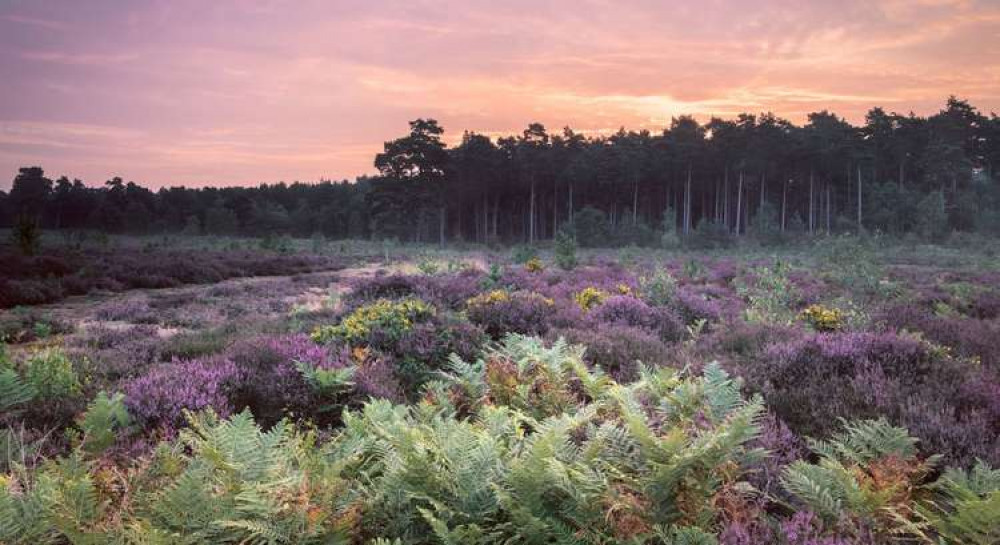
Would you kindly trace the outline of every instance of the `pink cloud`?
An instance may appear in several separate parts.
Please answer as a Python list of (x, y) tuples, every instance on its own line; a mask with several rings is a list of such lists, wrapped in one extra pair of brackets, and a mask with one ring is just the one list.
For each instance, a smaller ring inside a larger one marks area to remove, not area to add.
[(232, 183), (350, 177), (372, 171), (372, 160), (384, 141), (405, 133), (408, 119), (438, 117), (454, 140), (466, 129), (492, 134), (517, 132), (536, 119), (555, 129), (566, 125), (592, 132), (622, 126), (657, 130), (679, 113), (706, 117), (767, 109), (800, 122), (810, 110), (829, 108), (858, 122), (872, 105), (927, 114), (937, 110), (949, 94), (959, 94), (988, 112), (1000, 106), (1000, 7), (995, 2), (970, 0), (883, 0), (879, 1), (709, 0), (698, 2), (573, 0), (447, 3), (428, 0), (368, 2), (306, 0), (254, 2), (223, 0), (207, 3), (192, 0), (74, 3), (43, 0), (0, 6), (0, 152), (0, 185), (8, 185), (17, 167), (36, 162), (55, 175), (66, 173), (97, 183), (115, 174), (153, 184)]

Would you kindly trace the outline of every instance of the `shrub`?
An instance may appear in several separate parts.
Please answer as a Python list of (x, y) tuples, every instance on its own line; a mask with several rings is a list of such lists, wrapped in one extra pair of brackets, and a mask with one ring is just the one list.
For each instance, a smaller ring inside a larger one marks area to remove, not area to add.
[(157, 323), (159, 318), (156, 312), (150, 307), (149, 303), (143, 300), (134, 298), (123, 298), (125, 299), (115, 300), (107, 303), (98, 308), (95, 315), (99, 320), (116, 321), (122, 321), (136, 323)]
[[(619, 295), (608, 297), (590, 312), (589, 317), (599, 324), (610, 324), (625, 325), (642, 328), (654, 332), (662, 339), (666, 341), (678, 341), (683, 337), (684, 328), (680, 318), (671, 309), (651, 307), (641, 300), (633, 297)], [(604, 326), (598, 325), (596, 329)]]
[(545, 267), (541, 260), (537, 257), (533, 257), (524, 263), (525, 270), (532, 273), (539, 273), (544, 271)]
[(734, 243), (734, 239), (731, 234), (728, 227), (722, 223), (718, 223), (706, 218), (702, 218), (697, 224), (695, 228), (684, 238), (683, 242), (686, 247), (697, 249), (713, 249), (729, 247)]
[(574, 213), (571, 226), (577, 242), (584, 247), (597, 247), (602, 246), (607, 243), (610, 233), (610, 226), (603, 211), (592, 207), (586, 207)]
[(547, 338), (553, 341), (563, 337), (567, 342), (585, 347), (583, 358), (585, 362), (592, 366), (603, 370), (622, 383), (632, 382), (638, 378), (640, 362), (651, 367), (667, 364), (673, 361), (673, 355), (670, 350), (658, 336), (650, 331), (624, 325), (607, 325), (598, 328), (578, 329), (561, 329), (549, 331)]
[(429, 319), (435, 314), (435, 308), (415, 298), (396, 302), (383, 299), (356, 309), (342, 320), (338, 325), (321, 327), (314, 330), (311, 336), (316, 343), (327, 343), (337, 340), (353, 345), (371, 344), (371, 338), (375, 336), (391, 341), (397, 341), (412, 328), (415, 323)]
[(747, 278), (737, 283), (737, 291), (747, 304), (744, 315), (747, 320), (752, 322), (757, 321), (768, 323), (790, 323), (794, 315), (791, 308), (798, 295), (797, 291), (789, 279), (787, 266), (778, 260), (773, 267), (760, 267), (753, 269)]
[(298, 364), (308, 365), (312, 369), (339, 369), (352, 365), (350, 355), (339, 349), (316, 344), (305, 334), (275, 336), (257, 336), (239, 341), (226, 351), (225, 357), (236, 366), (239, 383), (232, 388), (232, 398), (236, 409), (247, 407), (264, 423), (274, 423), (289, 413), (306, 417), (316, 415), (319, 401), (307, 384), (298, 368)]
[(71, 362), (64, 352), (58, 349), (50, 348), (32, 354), (25, 363), (25, 379), (33, 388), (40, 400), (55, 400), (80, 395), (82, 387), (78, 376)]
[(667, 207), (663, 212), (661, 220), (662, 242), (664, 247), (669, 249), (675, 247), (680, 243), (677, 237), (677, 215), (674, 207)]
[(537, 258), (537, 248), (530, 245), (516, 245), (511, 252), (511, 260), (517, 264), (525, 264), (531, 260)]
[[(740, 382), (712, 363), (699, 376), (666, 368), (639, 368), (639, 380), (624, 385), (584, 365), (580, 347), (512, 335), (474, 361), (455, 357), (417, 405), (397, 405), (381, 399), (343, 412), (343, 426), (334, 434), (283, 421), (261, 427), (247, 411), (222, 419), (212, 409), (190, 416), (187, 427), (135, 464), (119, 464), (83, 443), (82, 448), (34, 467), (14, 464), (0, 476), (0, 542), (15, 544), (76, 542), (351, 543), (651, 543), (835, 545), (907, 542), (993, 544), (1000, 526), (1000, 473), (979, 461), (968, 472), (948, 468), (937, 481), (935, 460), (922, 457), (909, 433), (880, 420), (846, 422), (826, 441), (810, 441), (813, 457), (803, 458), (797, 439), (766, 414), (759, 398), (744, 399)], [(80, 426), (93, 430), (120, 430), (127, 420), (114, 396), (92, 406)], [(779, 470), (784, 491), (770, 488), (766, 476)], [(772, 468), (760, 446), (778, 452)], [(363, 368), (358, 365), (350, 381), (357, 383)]]
[(195, 411), (210, 408), (220, 415), (228, 415), (234, 412), (233, 400), (244, 381), (244, 373), (231, 359), (216, 356), (189, 360), (178, 360), (157, 366), (144, 375), (124, 382), (123, 386), (128, 412), (145, 425), (151, 427), (163, 426), (168, 429), (174, 429), (184, 423), (184, 410)]
[(876, 321), (884, 323), (892, 329), (907, 330), (921, 333), (929, 340), (952, 348), (959, 355), (977, 359), (983, 366), (996, 372), (1000, 372), (1000, 343), (994, 342), (1000, 335), (1000, 322), (993, 320), (982, 320), (957, 316), (939, 316), (922, 306), (904, 303), (889, 305), (876, 314)]
[(672, 303), (677, 289), (677, 280), (664, 268), (658, 266), (651, 275), (644, 275), (639, 277), (639, 294), (649, 305), (664, 306)]
[(534, 334), (543, 334), (548, 328), (548, 321), (554, 311), (554, 301), (535, 292), (525, 291), (508, 292), (503, 290), (496, 290), (468, 299), (466, 306), (466, 314), (471, 322), (482, 327), (487, 334), (496, 339), (507, 333)]
[(874, 239), (846, 235), (842, 235), (825, 240), (817, 246), (820, 265), (825, 275), (846, 288), (867, 293), (875, 293), (891, 288), (882, 282), (884, 273), (876, 252)]
[(607, 293), (597, 288), (591, 286), (585, 288), (573, 295), (574, 300), (583, 311), (588, 311), (600, 304), (608, 297)]
[(801, 312), (801, 316), (811, 327), (817, 331), (823, 332), (836, 331), (842, 328), (843, 324), (843, 316), (840, 310), (835, 308), (828, 308), (818, 304), (809, 306)]
[(701, 320), (708, 322), (718, 322), (731, 319), (738, 311), (739, 305), (734, 301), (727, 301), (720, 297), (720, 293), (710, 290), (684, 286), (676, 291), (673, 306), (686, 324), (692, 324)]
[(938, 241), (942, 240), (947, 236), (949, 228), (944, 196), (942, 191), (936, 191), (927, 194), (917, 205), (915, 231), (923, 238), (927, 240)]
[(11, 241), (20, 251), (24, 256), (34, 256), (40, 247), (41, 239), (41, 228), (38, 219), (26, 214), (20, 214), (15, 222), (11, 232)]
[(561, 229), (556, 233), (554, 253), (556, 264), (562, 269), (568, 271), (574, 269), (577, 265), (577, 255), (576, 257), (577, 247), (576, 242), (570, 233), (565, 229)]
[[(822, 437), (833, 430), (832, 426), (840, 417), (848, 419), (886, 417), (894, 424), (907, 426), (922, 440), (925, 447), (941, 454), (953, 463), (967, 463), (976, 456), (993, 462), (1000, 453), (1000, 426), (989, 422), (1000, 408), (988, 401), (992, 395), (982, 386), (991, 384), (1000, 391), (995, 378), (974, 374), (966, 363), (951, 357), (941, 350), (919, 339), (887, 333), (825, 333), (807, 335), (770, 346), (759, 359), (749, 362), (739, 370), (750, 387), (764, 395), (772, 409), (797, 433)], [(978, 393), (970, 388), (977, 383)]]

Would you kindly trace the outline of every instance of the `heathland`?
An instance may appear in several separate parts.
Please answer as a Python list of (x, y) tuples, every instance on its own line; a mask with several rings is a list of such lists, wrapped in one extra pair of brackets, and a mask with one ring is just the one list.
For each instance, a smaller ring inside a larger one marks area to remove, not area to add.
[(845, 545), (851, 543), (1000, 543), (1000, 459), (1000, 246), (995, 238), (960, 232), (927, 244), (909, 236), (794, 234), (772, 246), (767, 240), (707, 231), (667, 234), (659, 248), (580, 249), (577, 232), (561, 234), (554, 242), (505, 248), (485, 245), (438, 246), (280, 237), (45, 235), (31, 257), (2, 248), (0, 387), (0, 543), (584, 543)]

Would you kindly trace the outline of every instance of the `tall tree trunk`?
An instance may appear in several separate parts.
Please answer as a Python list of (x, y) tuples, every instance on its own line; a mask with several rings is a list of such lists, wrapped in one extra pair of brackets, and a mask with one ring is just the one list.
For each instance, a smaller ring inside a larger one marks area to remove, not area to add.
[(567, 214), (568, 220), (572, 225), (574, 215), (573, 194), (573, 184), (569, 182), (568, 195), (568, 209)]
[(558, 227), (558, 186), (557, 182), (554, 182), (553, 189), (552, 214), (552, 233), (554, 237)]
[(528, 228), (529, 232), (529, 244), (533, 244), (535, 241), (535, 207), (536, 191), (534, 175), (532, 175), (530, 189), (530, 197), (528, 214), (529, 216), (529, 224)]
[(714, 200), (713, 219), (715, 223), (719, 223), (721, 218), (720, 201), (721, 201), (720, 182), (717, 178), (715, 183)]
[(499, 203), (500, 198), (499, 195), (494, 198), (493, 214), (492, 221), (493, 240), (498, 240), (498, 223), (499, 213), (498, 215)]
[(728, 231), (729, 227), (729, 220), (730, 216), (729, 209), (730, 209), (729, 202), (729, 180), (728, 165), (726, 165), (724, 172), (724, 192), (723, 221), (725, 224)]
[(762, 171), (761, 174), (760, 199), (758, 210), (758, 214), (763, 207), (765, 202), (766, 182), (766, 171)]
[(445, 244), (446, 220), (446, 208), (443, 204), (439, 208), (439, 246), (443, 248)]
[(686, 236), (690, 231), (690, 194), (691, 186), (692, 166), (689, 162), (684, 188), (684, 193), (682, 217), (683, 232)]
[(857, 169), (857, 222), (859, 233), (862, 229), (862, 182), (861, 167), (859, 162)]
[(484, 194), (483, 197), (483, 225), (482, 223), (483, 243), (488, 242), (489, 234), (489, 210), (488, 195)]
[(788, 182), (786, 179), (783, 183), (782, 194), (781, 219), (781, 231), (784, 232), (786, 228), (786, 219), (787, 197), (787, 190)]
[(742, 206), (742, 190), (744, 178), (744, 173), (741, 168), (739, 175), (738, 184), (735, 225), (735, 232), (738, 236), (740, 233)]
[(637, 225), (638, 205), (638, 179), (635, 179), (633, 186), (633, 215), (632, 222), (633, 226)]
[(813, 170), (810, 168), (809, 183), (809, 205), (808, 212), (809, 216), (808, 223), (808, 227), (810, 235), (814, 233), (814, 177)]
[(830, 184), (828, 181), (826, 184), (826, 234), (830, 236), (831, 230), (831, 197)]

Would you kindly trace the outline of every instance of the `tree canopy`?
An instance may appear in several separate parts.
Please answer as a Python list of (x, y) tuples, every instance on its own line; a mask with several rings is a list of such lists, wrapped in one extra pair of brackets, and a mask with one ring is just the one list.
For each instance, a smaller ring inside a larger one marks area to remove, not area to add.
[(662, 223), (665, 211), (675, 210), (677, 232), (686, 234), (702, 225), (737, 235), (764, 228), (769, 221), (777, 231), (800, 229), (816, 233), (851, 228), (900, 233), (927, 233), (929, 227), (915, 220), (915, 211), (933, 209), (946, 230), (1000, 229), (1000, 194), (995, 167), (1000, 159), (1000, 117), (983, 114), (967, 102), (951, 96), (939, 113), (924, 117), (872, 108), (859, 127), (828, 111), (812, 112), (801, 127), (772, 113), (742, 114), (733, 119), (713, 118), (703, 124), (689, 116), (676, 117), (662, 132), (620, 130), (608, 136), (585, 136), (568, 128), (553, 132), (533, 122), (521, 134), (494, 139), (469, 131), (450, 149), (443, 141), (444, 128), (431, 118), (411, 121), (409, 133), (387, 143), (373, 161), (378, 173), (349, 182), (281, 183), (241, 188), (164, 188), (155, 192), (117, 177), (96, 188), (62, 176), (53, 183), (39, 166), (21, 168), (8, 195), (0, 192), (0, 224), (11, 225), (19, 214), (40, 218), (46, 228), (94, 228), (114, 232), (151, 233), (194, 229), (205, 234), (323, 234), (329, 237), (392, 237), (416, 241), (450, 240), (528, 242), (551, 238), (583, 209), (599, 211), (609, 232), (627, 233), (637, 242)]

